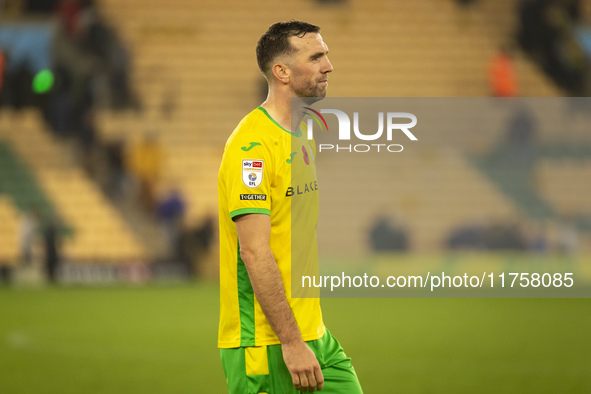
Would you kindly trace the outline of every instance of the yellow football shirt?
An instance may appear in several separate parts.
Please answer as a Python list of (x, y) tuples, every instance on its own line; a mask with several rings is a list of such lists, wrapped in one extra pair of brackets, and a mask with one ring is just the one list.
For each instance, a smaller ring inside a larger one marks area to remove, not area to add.
[[(308, 341), (321, 338), (325, 331), (318, 298), (291, 298), (292, 247), (292, 227), (298, 230), (293, 232), (298, 245), (294, 253), (300, 265), (317, 266), (318, 258), (316, 235), (316, 228), (318, 216), (318, 186), (316, 174), (314, 145), (302, 131), (290, 132), (284, 129), (268, 115), (264, 108), (259, 107), (243, 118), (226, 143), (218, 178), (220, 245), (220, 317), (218, 347), (225, 348), (269, 345), (280, 343), (268, 322), (255, 296), (244, 263), (240, 258), (238, 238), (233, 218), (242, 214), (270, 214), (271, 224), (270, 246), (280, 271), (288, 302), (300, 329), (303, 340)], [(298, 171), (297, 184), (292, 185), (292, 165), (297, 164)], [(292, 201), (298, 197), (297, 212), (292, 215)]]

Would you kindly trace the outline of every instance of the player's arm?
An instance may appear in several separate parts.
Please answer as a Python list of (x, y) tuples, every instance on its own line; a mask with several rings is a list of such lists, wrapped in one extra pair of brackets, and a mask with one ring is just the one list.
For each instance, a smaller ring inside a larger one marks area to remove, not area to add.
[(262, 214), (248, 214), (236, 217), (235, 221), (240, 247), (240, 254), (248, 272), (254, 293), (266, 317), (281, 343), (284, 361), (291, 375), (295, 389), (310, 392), (322, 389), (324, 380), (319, 364), (313, 352), (303, 340), (297, 324), (287, 301), (280, 273), (269, 244), (271, 229), (270, 216)]

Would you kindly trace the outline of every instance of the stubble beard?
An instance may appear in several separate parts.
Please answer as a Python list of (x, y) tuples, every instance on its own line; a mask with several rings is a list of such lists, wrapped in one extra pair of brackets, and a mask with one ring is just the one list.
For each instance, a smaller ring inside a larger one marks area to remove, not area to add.
[(318, 85), (319, 81), (314, 81), (316, 82), (310, 84), (303, 89), (294, 91), (298, 97), (303, 98), (307, 102), (312, 103), (321, 100), (326, 97), (327, 90), (326, 86), (322, 86), (322, 87)]

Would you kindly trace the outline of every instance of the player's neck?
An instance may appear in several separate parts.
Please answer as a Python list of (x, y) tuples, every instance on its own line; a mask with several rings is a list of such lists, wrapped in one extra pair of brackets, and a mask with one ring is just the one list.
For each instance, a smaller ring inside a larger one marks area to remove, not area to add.
[(286, 99), (270, 92), (269, 93), (267, 99), (261, 105), (274, 120), (286, 130), (291, 131), (291, 102), (289, 98)]
[(270, 90), (266, 100), (261, 105), (274, 120), (286, 130), (292, 131), (292, 124), (299, 124), (301, 119), (294, 119), (295, 123), (292, 120), (292, 96), (281, 91), (280, 93)]

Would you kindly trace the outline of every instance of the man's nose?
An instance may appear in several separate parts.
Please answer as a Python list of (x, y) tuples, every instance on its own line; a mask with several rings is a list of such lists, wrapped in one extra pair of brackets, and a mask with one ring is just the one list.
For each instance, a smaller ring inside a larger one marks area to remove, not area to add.
[(328, 73), (333, 71), (333, 67), (327, 56), (326, 61), (326, 63), (324, 69), (323, 68), (323, 73)]

